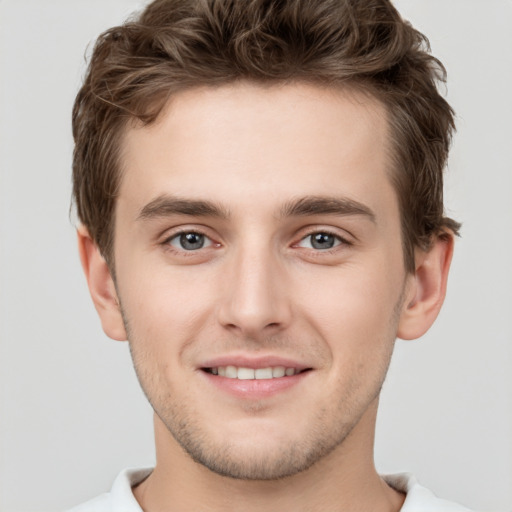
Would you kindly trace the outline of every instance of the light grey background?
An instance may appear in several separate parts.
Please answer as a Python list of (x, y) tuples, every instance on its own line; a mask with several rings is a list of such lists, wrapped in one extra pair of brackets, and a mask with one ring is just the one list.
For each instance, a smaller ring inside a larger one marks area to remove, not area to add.
[[(126, 344), (108, 340), (101, 330), (79, 266), (73, 227), (68, 218), (71, 156), (70, 111), (82, 75), (85, 46), (103, 30), (122, 21), (141, 3), (134, 0), (0, 0), (0, 489), (0, 511), (57, 511), (107, 490), (120, 468), (153, 463), (152, 416), (135, 379)], [(448, 97), (458, 113), (458, 128), (447, 177), (448, 213), (464, 223), (463, 236), (457, 243), (447, 301), (437, 324), (423, 340), (398, 343), (390, 374), (384, 390), (378, 427), (376, 456), (380, 472), (411, 471), (438, 494), (483, 511), (512, 511), (512, 103), (510, 89), (512, 81), (512, 0), (403, 0), (396, 2), (403, 15), (429, 36), (435, 54), (443, 60), (449, 71)]]

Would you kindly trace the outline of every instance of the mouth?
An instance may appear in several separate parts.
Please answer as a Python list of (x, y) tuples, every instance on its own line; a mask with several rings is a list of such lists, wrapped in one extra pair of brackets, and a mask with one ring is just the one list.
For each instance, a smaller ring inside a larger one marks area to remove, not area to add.
[(230, 379), (247, 380), (268, 380), (290, 377), (313, 370), (311, 368), (306, 368), (304, 369), (292, 367), (278, 366), (273, 366), (258, 368), (252, 368), (240, 366), (226, 365), (228, 366), (206, 367), (200, 369), (206, 373)]
[(197, 370), (205, 378), (205, 382), (222, 392), (244, 401), (260, 400), (278, 396), (285, 392), (289, 393), (294, 389), (300, 389), (301, 384), (314, 372), (315, 368), (294, 359), (273, 354), (260, 354), (256, 356), (252, 354), (231, 353), (208, 360), (204, 360)]

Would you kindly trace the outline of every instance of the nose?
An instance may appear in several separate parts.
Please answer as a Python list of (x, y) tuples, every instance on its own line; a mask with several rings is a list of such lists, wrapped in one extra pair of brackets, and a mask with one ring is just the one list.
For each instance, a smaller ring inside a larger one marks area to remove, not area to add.
[(291, 312), (285, 268), (278, 258), (269, 251), (260, 250), (239, 251), (229, 262), (222, 281), (221, 300), (218, 311), (218, 320), (224, 328), (250, 339), (257, 339), (262, 336), (274, 334), (284, 329), (290, 324)]

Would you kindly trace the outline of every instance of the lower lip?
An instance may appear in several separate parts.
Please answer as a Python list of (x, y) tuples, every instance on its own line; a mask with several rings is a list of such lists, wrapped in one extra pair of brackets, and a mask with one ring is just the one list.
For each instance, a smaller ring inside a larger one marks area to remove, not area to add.
[(242, 380), (223, 377), (202, 371), (201, 372), (211, 385), (215, 386), (221, 390), (242, 399), (261, 399), (273, 396), (296, 386), (306, 378), (312, 372), (308, 370), (292, 376), (268, 379), (258, 379)]

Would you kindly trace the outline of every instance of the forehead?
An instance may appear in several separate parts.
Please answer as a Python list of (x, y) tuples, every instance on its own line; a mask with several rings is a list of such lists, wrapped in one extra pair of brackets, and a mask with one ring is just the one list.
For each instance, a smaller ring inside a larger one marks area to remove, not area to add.
[(119, 203), (141, 207), (164, 193), (188, 197), (204, 196), (222, 202), (227, 202), (235, 208), (254, 201), (257, 206), (263, 197), (267, 203), (272, 198), (281, 203), (292, 197), (333, 194), (336, 186), (336, 192), (358, 201), (368, 201), (371, 188), (375, 194), (384, 185), (390, 188), (388, 173), (388, 124), (384, 106), (372, 97), (354, 90), (325, 88), (307, 84), (295, 84), (263, 86), (245, 82), (217, 87), (195, 88), (175, 94), (155, 123), (148, 126), (132, 126), (127, 129), (122, 142), (122, 175)]

